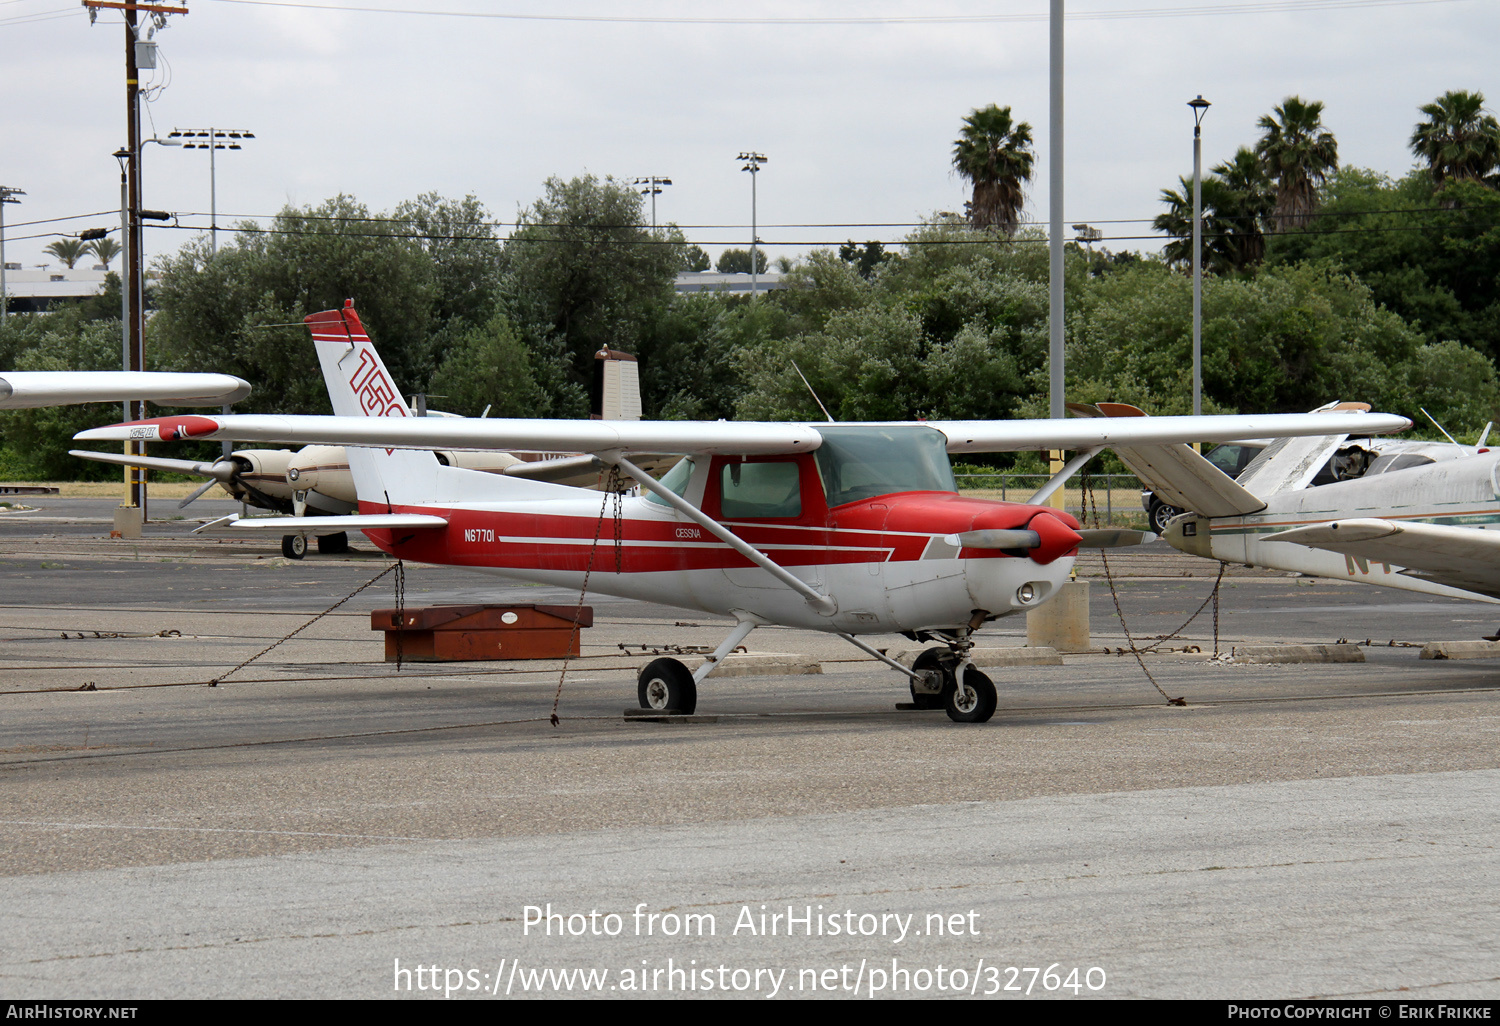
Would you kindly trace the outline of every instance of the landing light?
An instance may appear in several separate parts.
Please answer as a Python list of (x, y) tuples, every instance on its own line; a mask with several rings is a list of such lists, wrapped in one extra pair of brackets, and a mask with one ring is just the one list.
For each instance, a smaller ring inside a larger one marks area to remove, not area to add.
[(1019, 601), (1024, 604), (1029, 603), (1035, 598), (1035, 589), (1031, 583), (1026, 583), (1019, 588), (1016, 594)]

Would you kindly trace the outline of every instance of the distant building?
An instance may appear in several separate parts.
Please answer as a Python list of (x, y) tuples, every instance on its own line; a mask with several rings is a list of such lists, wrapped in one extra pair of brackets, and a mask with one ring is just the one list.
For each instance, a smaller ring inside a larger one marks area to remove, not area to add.
[(104, 293), (107, 272), (102, 264), (91, 268), (25, 269), (19, 264), (7, 262), (5, 270), (5, 290), (9, 311), (15, 313), (45, 312), (56, 303), (80, 300)]
[[(724, 273), (712, 271), (679, 273), (676, 278), (675, 289), (679, 294), (703, 291), (721, 291), (733, 294), (750, 294), (752, 275), (748, 273)], [(757, 288), (760, 292), (788, 287), (781, 282), (781, 272), (765, 271), (758, 276)]]

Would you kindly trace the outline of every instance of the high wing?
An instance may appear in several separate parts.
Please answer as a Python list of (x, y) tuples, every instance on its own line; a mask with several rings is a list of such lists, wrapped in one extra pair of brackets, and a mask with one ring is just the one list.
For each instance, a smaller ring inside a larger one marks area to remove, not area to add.
[(17, 372), (0, 372), (0, 410), (130, 400), (147, 400), (165, 404), (195, 406), (221, 406), (235, 403), (249, 395), (252, 387), (240, 378), (224, 374), (104, 371)]
[[(74, 436), (81, 441), (217, 439), (258, 442), (348, 445), (389, 448), (649, 454), (788, 454), (816, 450), (823, 440), (815, 425), (798, 423), (544, 420), (525, 419), (461, 420), (432, 418), (241, 415), (218, 416), (184, 415), (90, 429)], [(1411, 426), (1407, 418), (1374, 412), (1103, 419), (920, 422), (945, 434), (949, 453), (993, 452), (1222, 441), (1238, 438), (1325, 435), (1334, 432), (1381, 434), (1403, 431)], [(852, 426), (879, 429), (914, 425), (888, 422)]]
[(1263, 542), (1288, 542), (1331, 551), (1365, 562), (1397, 564), (1405, 574), (1490, 596), (1500, 596), (1500, 531), (1417, 522), (1404, 522), (1371, 518), (1343, 520), (1290, 530), (1263, 537)]

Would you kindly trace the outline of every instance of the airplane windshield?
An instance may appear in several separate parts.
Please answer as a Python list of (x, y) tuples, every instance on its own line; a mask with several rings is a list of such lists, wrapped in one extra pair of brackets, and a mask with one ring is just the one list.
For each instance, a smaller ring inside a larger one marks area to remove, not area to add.
[(946, 448), (947, 438), (936, 429), (920, 426), (866, 427), (819, 425), (817, 429), (824, 440), (815, 453), (829, 507), (872, 497), (908, 491), (957, 491)]

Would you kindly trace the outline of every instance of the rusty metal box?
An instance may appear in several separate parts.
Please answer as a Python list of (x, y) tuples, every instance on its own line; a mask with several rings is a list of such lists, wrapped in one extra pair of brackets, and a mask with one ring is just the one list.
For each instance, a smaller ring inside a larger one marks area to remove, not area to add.
[(552, 659), (578, 657), (580, 629), (592, 626), (592, 608), (537, 605), (444, 605), (406, 608), (399, 613), (391, 608), (371, 612), (371, 629), (385, 632), (385, 661), (396, 662), (399, 636), (402, 660), (417, 662)]

